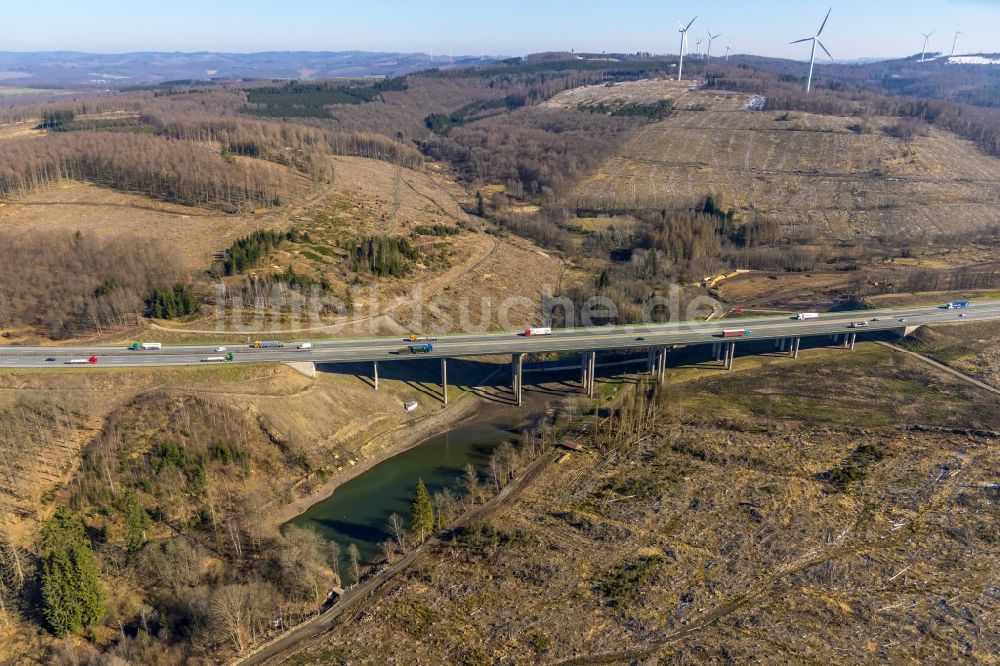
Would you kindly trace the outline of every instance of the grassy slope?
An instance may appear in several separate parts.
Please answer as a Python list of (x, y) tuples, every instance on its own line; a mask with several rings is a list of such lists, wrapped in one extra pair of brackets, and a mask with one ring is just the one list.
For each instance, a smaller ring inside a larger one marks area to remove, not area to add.
[(996, 387), (1000, 387), (1000, 325), (996, 322), (974, 322), (961, 325), (922, 327), (903, 343), (907, 348), (925, 355)]
[[(988, 488), (1000, 462), (994, 439), (910, 430), (907, 425), (1000, 429), (1000, 407), (995, 399), (883, 349), (863, 346), (853, 355), (808, 351), (799, 362), (769, 363), (750, 372), (716, 375), (670, 385), (656, 426), (601, 455), (593, 451), (552, 468), (525, 498), (492, 520), (484, 533), (455, 539), (380, 597), (357, 619), (289, 658), (288, 663), (383, 663), (390, 645), (393, 664), (446, 659), (455, 663), (551, 663), (580, 654), (608, 654), (597, 663), (621, 663), (656, 654), (674, 662), (698, 655), (707, 660), (756, 659), (828, 662), (989, 660), (999, 647), (989, 627), (993, 572), (1000, 563), (995, 492)], [(842, 466), (862, 444), (876, 447), (883, 459), (861, 463), (866, 479), (838, 493), (821, 475)]]

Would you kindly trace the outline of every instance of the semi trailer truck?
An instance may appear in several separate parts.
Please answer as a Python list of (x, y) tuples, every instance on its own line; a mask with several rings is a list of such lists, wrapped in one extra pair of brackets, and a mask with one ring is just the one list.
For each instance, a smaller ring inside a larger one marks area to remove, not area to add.
[(286, 346), (283, 342), (275, 341), (262, 341), (258, 340), (253, 342), (251, 346), (252, 348), (261, 349), (278, 348), (282, 348)]

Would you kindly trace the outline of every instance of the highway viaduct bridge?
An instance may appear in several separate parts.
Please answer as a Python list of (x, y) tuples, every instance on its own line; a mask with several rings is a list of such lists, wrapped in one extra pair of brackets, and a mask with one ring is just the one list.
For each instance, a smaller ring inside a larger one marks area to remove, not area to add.
[[(886, 330), (867, 332), (862, 329), (843, 333), (769, 338), (748, 336), (738, 339), (724, 339), (713, 342), (646, 346), (643, 340), (637, 339), (631, 348), (560, 351), (542, 353), (560, 356), (558, 360), (529, 363), (524, 362), (537, 352), (510, 352), (510, 387), (514, 403), (520, 406), (523, 401), (524, 375), (547, 373), (560, 374), (578, 373), (581, 392), (589, 397), (593, 397), (598, 369), (613, 367), (637, 367), (657, 381), (663, 381), (666, 375), (668, 353), (682, 350), (689, 351), (699, 347), (710, 348), (710, 357), (728, 371), (732, 369), (738, 348), (750, 348), (748, 355), (771, 351), (797, 359), (803, 337), (821, 340), (823, 346), (835, 346), (853, 350), (859, 335), (871, 338), (886, 336)], [(380, 378), (380, 364), (427, 360), (427, 354), (412, 354), (408, 352), (392, 359), (377, 359), (370, 362), (372, 387), (378, 391)], [(442, 351), (437, 358), (440, 364), (441, 402), (448, 405), (448, 361), (463, 357), (455, 354), (445, 355)], [(898, 328), (891, 331), (892, 335), (903, 335), (911, 329)], [(567, 363), (565, 359), (570, 355), (579, 357), (579, 361)], [(773, 343), (773, 349), (766, 343)]]
[[(796, 359), (803, 339), (853, 348), (858, 336), (905, 335), (920, 325), (980, 321), (1000, 319), (1000, 301), (982, 301), (963, 309), (949, 309), (939, 306), (824, 313), (813, 319), (799, 320), (789, 315), (702, 322), (690, 321), (617, 327), (588, 327), (554, 331), (551, 335), (527, 336), (510, 333), (493, 333), (446, 335), (430, 341), (433, 349), (427, 353), (412, 354), (407, 348), (410, 344), (397, 337), (313, 341), (306, 349), (290, 342), (281, 347), (261, 349), (244, 346), (228, 346), (227, 352), (233, 352), (233, 362), (306, 362), (328, 364), (370, 364), (373, 385), (378, 386), (379, 364), (431, 358), (439, 360), (442, 388), (448, 385), (448, 359), (499, 356), (511, 357), (511, 385), (516, 403), (521, 402), (525, 374), (552, 368), (525, 366), (526, 355), (580, 356), (580, 365), (554, 367), (580, 373), (582, 391), (592, 396), (597, 368), (599, 355), (632, 355), (612, 362), (620, 364), (646, 364), (646, 370), (659, 379), (664, 376), (669, 350), (681, 348), (711, 350), (711, 357), (730, 370), (741, 347), (751, 353), (783, 352)], [(123, 367), (195, 365), (219, 358), (219, 343), (212, 345), (167, 346), (157, 351), (133, 351), (120, 347), (36, 347), (0, 346), (0, 368), (61, 367), (74, 371), (87, 371), (88, 365), (67, 365), (69, 361), (96, 356), (98, 367)], [(724, 339), (722, 330), (749, 329), (749, 336)], [(448, 401), (446, 388), (441, 399)]]

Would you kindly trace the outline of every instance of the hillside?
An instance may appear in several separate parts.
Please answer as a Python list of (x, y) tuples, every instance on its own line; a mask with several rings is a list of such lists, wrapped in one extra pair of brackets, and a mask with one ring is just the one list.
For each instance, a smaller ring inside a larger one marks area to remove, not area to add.
[[(424, 387), (426, 369), (417, 364), (386, 371), (376, 393), (367, 381), (340, 372), (322, 373), (312, 380), (283, 365), (137, 370), (98, 369), (84, 374), (6, 371), (0, 380), (0, 661), (17, 658), (17, 663), (61, 663), (89, 652), (35, 631), (44, 621), (34, 594), (38, 526), (59, 507), (72, 506), (93, 530), (110, 610), (107, 624), (94, 628), (94, 645), (133, 663), (171, 663), (229, 652), (232, 647), (209, 603), (234, 585), (259, 593), (263, 576), (268, 599), (290, 615), (314, 610), (317, 590), (339, 581), (324, 554), (306, 562), (301, 552), (283, 563), (280, 574), (271, 565), (286, 548), (302, 548), (277, 532), (281, 524), (352, 476), (477, 409), (475, 395), (457, 401), (468, 386), (477, 386), (490, 366), (452, 363), (452, 406), (442, 412), (437, 395)], [(129, 527), (122, 506), (133, 497), (143, 509), (142, 552), (127, 543)], [(114, 623), (123, 622), (133, 638), (139, 617), (160, 627), (184, 627), (182, 640), (170, 630), (149, 630), (148, 640), (123, 639)], [(28, 581), (10, 579), (11, 556), (23, 563)], [(417, 400), (419, 408), (410, 414), (402, 408), (407, 400)], [(187, 603), (198, 597), (205, 605)], [(181, 564), (185, 557), (199, 564)]]
[(698, 373), (652, 398), (657, 414), (646, 424), (643, 400), (625, 406), (625, 415), (595, 427), (586, 452), (549, 467), (527, 492), (486, 522), (458, 530), (379, 591), (363, 610), (276, 662), (289, 664), (449, 662), (471, 664), (495, 662), (562, 664), (712, 661), (866, 662), (875, 660), (989, 663), (999, 647), (990, 623), (996, 600), (992, 573), (1000, 563), (995, 537), (995, 474), (1000, 408), (995, 398), (884, 349), (865, 346), (852, 354), (816, 350), (797, 360), (754, 361), (752, 369), (723, 376)]
[[(815, 114), (755, 111), (748, 108), (752, 96), (698, 91), (676, 96), (677, 114), (640, 130), (621, 151), (575, 189), (576, 198), (590, 208), (636, 205), (654, 208), (713, 194), (723, 207), (756, 212), (778, 222), (786, 235), (846, 242), (885, 236), (901, 242), (962, 234), (1000, 225), (1000, 159), (985, 156), (967, 141), (938, 128), (926, 127), (910, 138), (897, 138), (899, 119), (842, 117)], [(550, 104), (588, 104), (607, 96), (601, 88), (589, 96), (581, 88), (555, 97)], [(677, 89), (673, 82), (665, 82), (660, 90), (650, 89), (646, 100), (669, 96)]]

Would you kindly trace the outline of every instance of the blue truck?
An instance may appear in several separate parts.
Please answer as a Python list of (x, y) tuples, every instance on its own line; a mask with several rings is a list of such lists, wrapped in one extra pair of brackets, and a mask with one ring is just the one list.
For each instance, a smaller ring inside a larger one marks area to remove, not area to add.
[(404, 353), (416, 354), (429, 353), (433, 351), (433, 345), (430, 343), (423, 343), (425, 344), (408, 345), (410, 346), (400, 348), (395, 352), (398, 354), (406, 354)]

